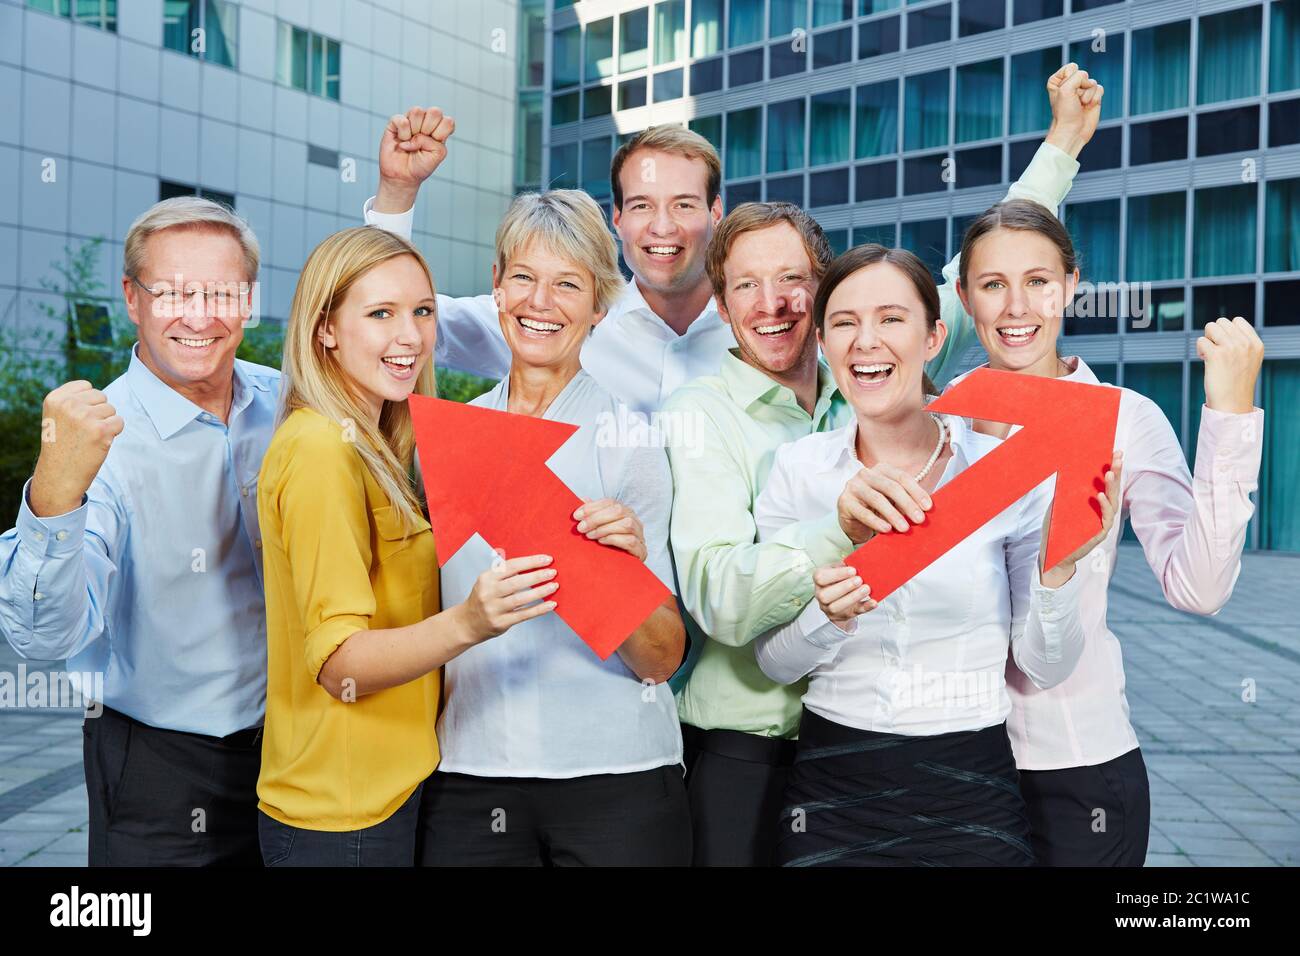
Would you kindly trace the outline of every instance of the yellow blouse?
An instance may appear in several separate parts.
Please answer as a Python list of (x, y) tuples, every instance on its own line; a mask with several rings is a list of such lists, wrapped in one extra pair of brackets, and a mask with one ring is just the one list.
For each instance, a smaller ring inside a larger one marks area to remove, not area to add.
[(440, 673), (432, 672), (405, 684), (355, 698), (352, 702), (336, 699), (317, 683), (319, 672), (332, 652), (356, 631), (409, 626), (439, 611), (439, 579), (432, 533), (427, 522), (405, 537), (398, 516), (340, 426), (316, 412), (299, 408), (276, 430), (259, 474), (258, 503), (267, 609), (268, 653), (267, 706), (258, 792), (260, 809), (280, 822), (309, 830), (352, 831), (383, 822), (437, 766), (439, 755), (435, 729), (440, 689)]

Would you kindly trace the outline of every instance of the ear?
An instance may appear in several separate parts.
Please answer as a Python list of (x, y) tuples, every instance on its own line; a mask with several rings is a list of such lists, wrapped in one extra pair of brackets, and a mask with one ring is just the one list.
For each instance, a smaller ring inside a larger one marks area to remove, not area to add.
[(713, 226), (716, 227), (720, 222), (724, 216), (724, 212), (721, 195), (716, 196), (710, 209), (710, 213)]
[(964, 310), (967, 314), (973, 316), (969, 302), (968, 290), (959, 277), (956, 281), (956, 290)]
[(731, 323), (730, 315), (725, 302), (725, 295), (722, 299), (715, 296), (715, 304), (720, 317), (729, 324)]
[(1062, 304), (1063, 310), (1072, 302), (1080, 277), (1080, 272), (1076, 267), (1071, 274), (1066, 277), (1065, 290), (1065, 302)]
[(621, 205), (613, 202), (612, 207), (611, 221), (614, 228), (617, 231), (619, 227), (621, 218)]
[(940, 318), (936, 323), (934, 330), (927, 332), (926, 345), (926, 360), (930, 361), (939, 354), (947, 337), (948, 331), (945, 321)]
[(328, 319), (324, 319), (318, 327), (317, 332), (317, 338), (326, 349), (333, 349), (337, 347), (337, 340), (333, 328), (332, 322)]
[(140, 291), (129, 277), (123, 276), (122, 281), (123, 295), (128, 317), (134, 326), (140, 327), (140, 317), (139, 313), (142, 303)]
[(596, 311), (593, 318), (592, 327), (593, 328), (601, 322), (607, 315), (607, 310), (602, 309)]

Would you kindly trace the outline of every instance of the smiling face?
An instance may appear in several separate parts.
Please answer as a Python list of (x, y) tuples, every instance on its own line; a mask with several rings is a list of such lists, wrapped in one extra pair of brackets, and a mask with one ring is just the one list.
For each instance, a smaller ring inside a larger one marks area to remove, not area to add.
[(582, 346), (593, 328), (605, 314), (595, 304), (595, 279), (589, 269), (551, 251), (540, 242), (528, 242), (507, 259), (503, 270), (493, 266), (493, 286), (502, 330), (515, 360), (527, 366), (565, 371), (577, 370)]
[(704, 281), (705, 250), (722, 213), (721, 199), (716, 196), (711, 207), (706, 200), (708, 168), (702, 160), (657, 150), (639, 149), (628, 156), (620, 172), (624, 203), (613, 211), (613, 223), (622, 241), (623, 258), (638, 281), (652, 291), (668, 295), (690, 290)]
[(724, 301), (719, 303), (719, 311), (731, 326), (745, 363), (777, 378), (816, 362), (816, 341), (812, 318), (812, 305), (817, 286), (808, 252), (797, 230), (789, 222), (778, 223), (741, 234), (734, 240), (723, 265)]
[[(216, 228), (171, 228), (158, 231), (146, 238), (139, 276), (123, 279), (124, 295), (129, 319), (138, 327), (139, 358), (159, 379), (183, 394), (191, 395), (228, 388), (233, 372), (235, 354), (242, 339), (244, 318), (248, 315), (253, 277), (248, 276), (241, 243), (228, 231)], [(156, 298), (144, 290), (227, 291), (234, 296), (223, 308), (210, 295), (186, 297), (183, 305), (169, 307), (166, 294)]]
[(333, 354), (355, 396), (369, 408), (377, 422), (385, 401), (404, 402), (414, 390), (421, 370), (431, 357), (436, 341), (436, 300), (427, 275), (414, 256), (400, 255), (379, 263), (357, 279), (316, 331), (320, 340)]
[(973, 317), (977, 335), (989, 356), (991, 368), (1051, 375), (1056, 368), (1056, 347), (1065, 303), (1071, 302), (1078, 279), (1077, 269), (1067, 274), (1059, 248), (1045, 236), (1029, 230), (997, 228), (977, 241), (966, 264), (967, 283), (961, 287), (962, 300)]
[(877, 262), (857, 270), (837, 285), (826, 302), (822, 347), (840, 392), (860, 416), (880, 420), (891, 420), (914, 412), (923, 403), (922, 384), (926, 362), (938, 354), (946, 335), (946, 327), (939, 321), (933, 330), (928, 329), (925, 307), (913, 283), (903, 271), (889, 262)]

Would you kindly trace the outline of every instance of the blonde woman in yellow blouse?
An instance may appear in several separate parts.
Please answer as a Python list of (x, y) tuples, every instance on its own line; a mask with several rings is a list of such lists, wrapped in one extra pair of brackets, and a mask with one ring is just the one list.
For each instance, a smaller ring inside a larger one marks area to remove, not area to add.
[(517, 558), (480, 575), (466, 601), (441, 612), (435, 545), (412, 479), (414, 439), (407, 399), (410, 393), (433, 394), (432, 354), (436, 338), (434, 285), (426, 263), (410, 242), (380, 229), (361, 227), (331, 235), (312, 252), (298, 282), (286, 335), (279, 423), (259, 475), (258, 504), (267, 601), (268, 691), (261, 774), (258, 783), (260, 844), (266, 865), (414, 865), (423, 784), (440, 759), (434, 730), (439, 700), (439, 667), (463, 651), (554, 608), (555, 574), (546, 555)]

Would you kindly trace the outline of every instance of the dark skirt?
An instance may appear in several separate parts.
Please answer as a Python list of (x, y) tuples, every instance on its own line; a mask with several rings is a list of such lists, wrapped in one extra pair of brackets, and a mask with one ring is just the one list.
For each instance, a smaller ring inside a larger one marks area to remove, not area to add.
[(1029, 822), (1005, 725), (931, 736), (910, 736), (864, 731), (840, 725), (804, 709), (796, 759), (789, 775), (779, 827), (777, 861), (783, 866), (1028, 866), (1033, 864)]

